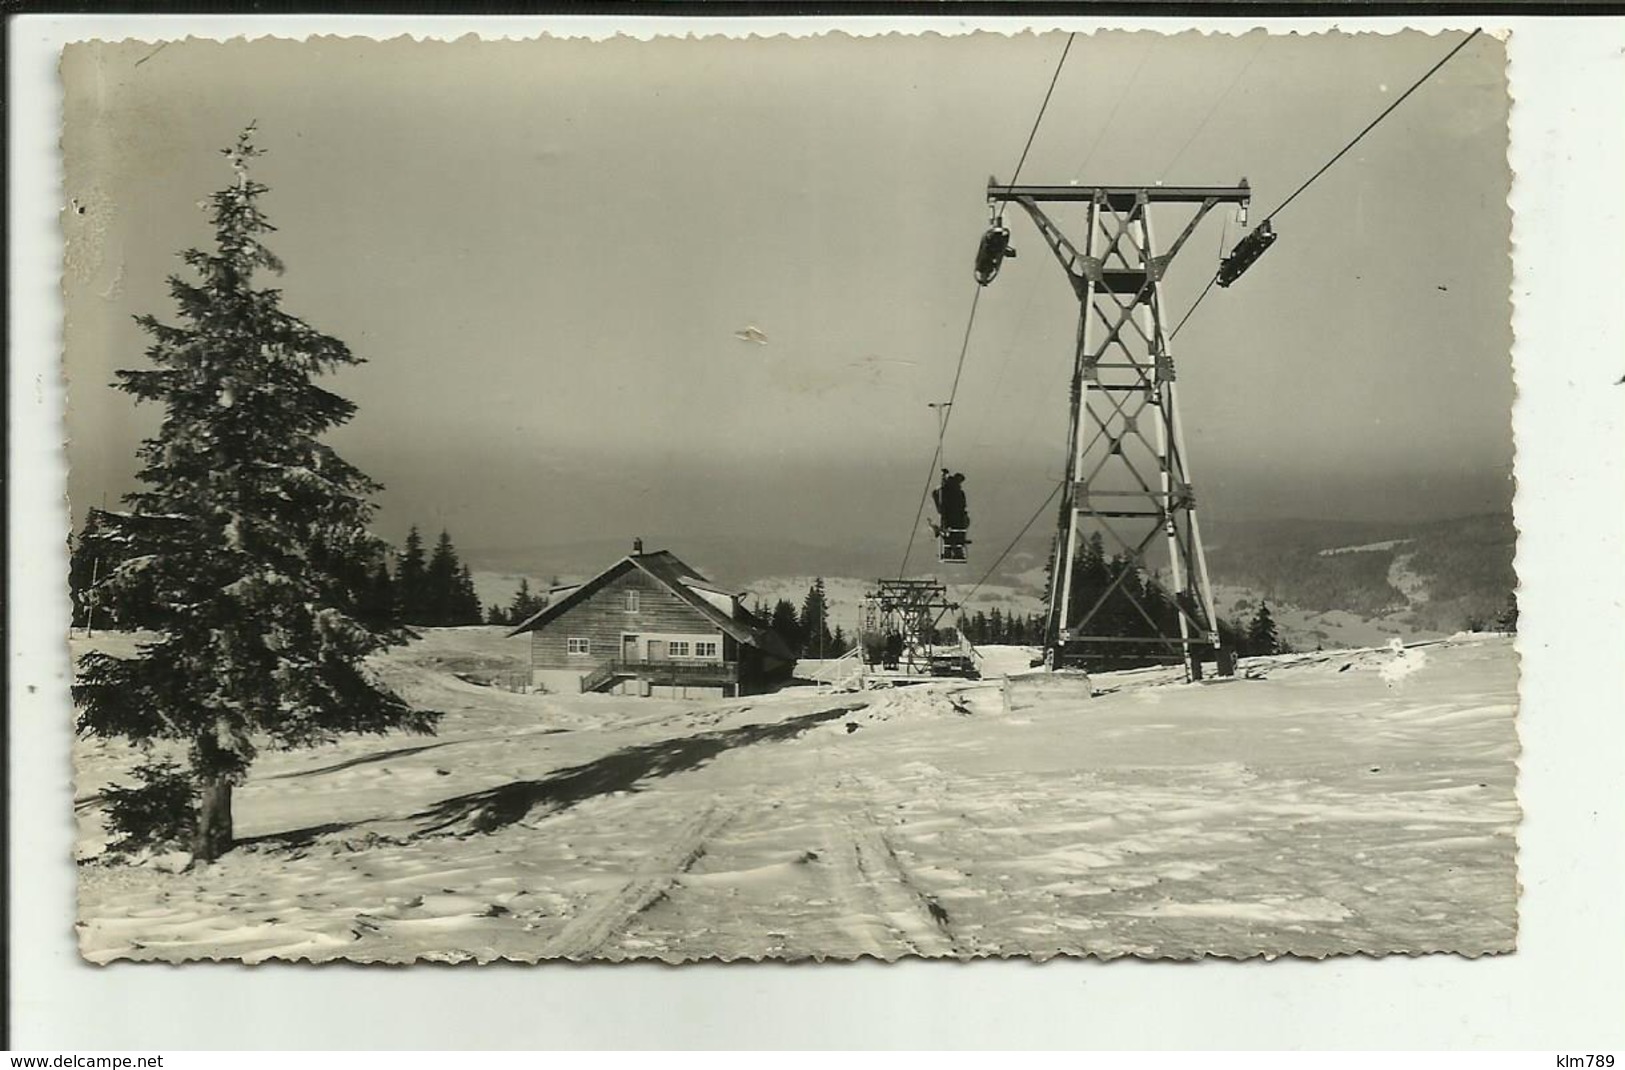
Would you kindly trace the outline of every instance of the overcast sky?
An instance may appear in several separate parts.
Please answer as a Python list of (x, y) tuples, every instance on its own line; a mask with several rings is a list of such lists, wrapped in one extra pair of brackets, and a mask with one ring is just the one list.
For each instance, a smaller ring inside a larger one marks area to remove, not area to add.
[[(141, 366), (145, 340), (130, 315), (174, 316), (164, 283), (181, 249), (210, 239), (200, 202), (231, 177), (217, 150), (256, 119), (287, 311), (344, 340), (369, 363), (327, 383), (361, 407), (333, 444), (385, 485), (380, 533), (448, 527), (476, 566), (483, 551), (642, 532), (699, 537), (739, 531), (812, 543), (906, 541), (936, 437), (930, 403), (947, 397), (973, 291), (970, 262), (986, 220), (985, 181), (1009, 178), (1066, 38), (979, 36), (680, 41), (379, 43), (363, 39), (72, 46), (64, 59), (70, 480), (75, 513), (131, 489), (135, 444), (158, 420), (106, 386), (116, 368)], [(1276, 220), (1282, 239), (1235, 288), (1213, 292), (1175, 344), (1191, 462), (1203, 508), (1214, 517), (1430, 518), (1506, 507), (1512, 456), (1504, 48), (1480, 36)], [(1077, 37), (1021, 177), (1028, 182), (1223, 184), (1249, 178), (1259, 220), (1460, 39), (1460, 35), (1268, 37), (1108, 33)], [(1010, 216), (1019, 255), (983, 295), (947, 446), (947, 464), (967, 472), (972, 514), (989, 546), (1004, 544), (1061, 472), (1076, 300), (1027, 219)], [(1165, 291), (1175, 322), (1213, 272), (1228, 213), (1215, 211), (1175, 263)], [(748, 325), (766, 334), (764, 346), (735, 338)]]

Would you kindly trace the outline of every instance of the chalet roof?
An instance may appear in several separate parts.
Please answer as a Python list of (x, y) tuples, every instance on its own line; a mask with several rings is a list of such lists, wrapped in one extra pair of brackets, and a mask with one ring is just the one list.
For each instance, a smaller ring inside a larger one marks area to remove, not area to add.
[(795, 657), (781, 637), (737, 602), (732, 616), (700, 594), (699, 590), (728, 595), (725, 589), (709, 580), (667, 550), (624, 557), (519, 624), (508, 633), (509, 637), (533, 631), (559, 617), (630, 568), (636, 568), (666, 588), (737, 641), (754, 646), (776, 657), (792, 661)]

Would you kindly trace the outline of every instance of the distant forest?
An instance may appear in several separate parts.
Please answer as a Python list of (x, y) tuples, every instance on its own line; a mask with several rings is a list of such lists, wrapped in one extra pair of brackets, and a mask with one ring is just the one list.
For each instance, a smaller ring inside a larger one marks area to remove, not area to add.
[[(1513, 567), (1515, 529), (1510, 514), (1489, 514), (1420, 524), (1362, 524), (1298, 522), (1258, 523), (1221, 528), (1209, 544), (1208, 557), (1216, 582), (1251, 588), (1266, 598), (1316, 612), (1341, 610), (1372, 618), (1404, 610), (1415, 627), (1444, 632), (1490, 625), (1507, 612), (1517, 583)], [(1413, 605), (1392, 580), (1402, 573), (1413, 574), (1424, 584), (1427, 600)], [(1325, 551), (1395, 541), (1394, 546), (1330, 553)]]
[[(1152, 575), (1135, 565), (1126, 553), (1108, 554), (1103, 538), (1098, 531), (1082, 542), (1073, 567), (1070, 623), (1075, 627), (1091, 610), (1090, 633), (1144, 642), (1090, 645), (1083, 667), (1092, 670), (1111, 670), (1177, 662), (1183, 655), (1159, 639), (1180, 636), (1180, 612), (1174, 596)], [(1003, 614), (996, 608), (989, 612), (979, 611), (958, 617), (958, 630), (973, 644), (1041, 645), (1045, 640), (1044, 616)], [(1287, 653), (1267, 604), (1260, 604), (1249, 619), (1237, 622), (1220, 617), (1215, 626), (1224, 647), (1243, 656)], [(1203, 658), (1214, 659), (1217, 652), (1199, 645)]]
[(853, 648), (853, 642), (839, 623), (832, 631), (829, 626), (829, 603), (824, 579), (818, 576), (809, 587), (799, 609), (788, 599), (780, 598), (770, 607), (759, 600), (752, 607), (751, 613), (778, 635), (798, 658), (823, 659), (839, 657)]
[[(481, 607), (469, 566), (461, 560), (449, 532), (442, 531), (432, 549), (427, 549), (416, 525), (398, 550), (381, 541), (323, 563), (345, 587), (344, 598), (360, 619), (376, 626), (411, 625), (434, 627), (516, 622), (545, 606), (546, 597), (532, 595), (525, 580), (508, 606)], [(126, 583), (117, 599), (107, 597), (101, 583), (143, 543), (139, 532), (161, 523), (161, 519), (92, 508), (82, 529), (70, 541), (70, 586), (74, 627), (142, 628), (146, 599), (139, 583)]]

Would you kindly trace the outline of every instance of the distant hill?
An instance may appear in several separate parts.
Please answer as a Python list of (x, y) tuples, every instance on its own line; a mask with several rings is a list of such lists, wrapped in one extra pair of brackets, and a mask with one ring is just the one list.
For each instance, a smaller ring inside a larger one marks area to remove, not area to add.
[[(657, 532), (641, 536), (646, 551), (668, 550), (716, 582), (745, 589), (761, 577), (807, 575), (874, 577), (896, 573), (902, 553), (902, 546), (844, 539), (823, 546), (746, 534), (669, 536)], [(631, 540), (623, 537), (522, 546), (480, 548), (474, 552), (485, 569), (495, 572), (556, 577), (566, 582), (593, 575), (632, 551)], [(920, 562), (933, 559), (928, 544), (915, 548)]]
[[(1491, 622), (1502, 612), (1515, 585), (1512, 563), (1516, 532), (1509, 512), (1416, 523), (1288, 519), (1224, 522), (1204, 518), (1204, 534), (1221, 617), (1247, 619), (1260, 598), (1269, 601), (1289, 641), (1300, 647), (1381, 644), (1386, 638), (1449, 634), (1476, 622)], [(812, 576), (826, 577), (833, 620), (848, 626), (856, 622), (857, 603), (876, 577), (897, 575), (903, 548), (886, 542), (845, 539), (821, 545), (745, 535), (664, 536), (658, 533), (643, 536), (646, 549), (669, 549), (706, 575), (767, 600), (786, 596), (798, 605)], [(632, 549), (624, 537), (486, 550), (477, 555), (486, 569), (510, 574), (578, 579), (599, 571)], [(1051, 532), (1035, 527), (977, 591), (969, 606), (1027, 613), (1039, 608)], [(917, 540), (910, 559), (909, 575), (936, 575), (949, 585), (951, 598), (965, 599), (1003, 545), (992, 535), (972, 546), (972, 561), (960, 567), (937, 565), (930, 538)]]
[(1413, 632), (1446, 633), (1493, 621), (1505, 608), (1516, 585), (1514, 569), (1515, 529), (1510, 513), (1496, 513), (1414, 524), (1301, 521), (1234, 523), (1214, 526), (1208, 540), (1208, 559), (1215, 583), (1312, 613), (1343, 612), (1368, 620), (1381, 620)]

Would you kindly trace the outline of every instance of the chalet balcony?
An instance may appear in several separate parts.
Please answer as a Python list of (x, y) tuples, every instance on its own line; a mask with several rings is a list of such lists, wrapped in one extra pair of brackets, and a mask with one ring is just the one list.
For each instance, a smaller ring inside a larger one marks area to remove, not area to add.
[(739, 666), (737, 662), (718, 662), (691, 660), (635, 660), (609, 659), (582, 678), (582, 690), (586, 692), (601, 690), (626, 679), (637, 679), (655, 686), (678, 686), (711, 687), (733, 685), (739, 683)]

